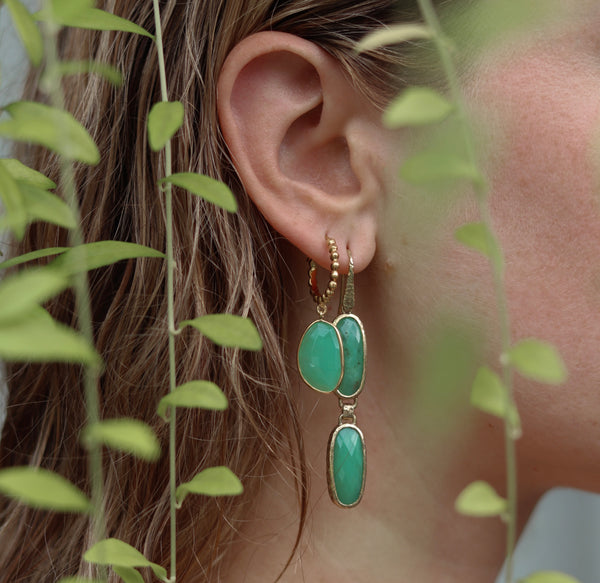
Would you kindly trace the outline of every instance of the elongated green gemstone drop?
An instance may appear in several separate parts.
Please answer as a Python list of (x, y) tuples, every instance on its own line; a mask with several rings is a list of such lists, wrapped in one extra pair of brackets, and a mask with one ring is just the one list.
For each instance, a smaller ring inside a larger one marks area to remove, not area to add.
[(354, 315), (345, 314), (340, 316), (334, 321), (334, 325), (338, 328), (342, 339), (344, 358), (343, 378), (337, 391), (342, 397), (354, 397), (362, 390), (364, 382), (364, 378), (366, 354), (366, 344), (364, 336), (364, 331), (360, 320)]
[(312, 388), (319, 391), (328, 393), (334, 391), (339, 385), (342, 377), (343, 363), (343, 354), (340, 333), (334, 325), (324, 320), (317, 320), (307, 328), (300, 342), (298, 350), (298, 369), (304, 381)]
[(364, 438), (359, 428), (352, 424), (342, 424), (333, 432), (329, 447), (329, 487), (332, 500), (337, 504), (343, 507), (351, 507), (357, 505), (362, 496), (366, 474), (366, 466)]

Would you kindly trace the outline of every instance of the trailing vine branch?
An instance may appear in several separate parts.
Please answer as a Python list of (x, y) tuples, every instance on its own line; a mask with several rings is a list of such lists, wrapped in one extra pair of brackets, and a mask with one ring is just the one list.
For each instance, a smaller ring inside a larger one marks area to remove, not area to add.
[[(53, 107), (62, 111), (65, 107), (57, 49), (59, 26), (51, 21), (45, 21), (42, 26), (42, 34), (46, 59), (42, 89), (48, 96)], [(86, 446), (88, 450), (88, 469), (91, 482), (91, 500), (93, 509), (91, 514), (93, 543), (105, 538), (106, 531), (103, 489), (102, 444), (96, 441), (90, 441)], [(72, 275), (75, 294), (77, 321), (80, 331), (89, 346), (94, 346), (91, 306), (87, 272), (83, 264)], [(75, 218), (76, 227), (69, 229), (69, 242), (71, 247), (78, 247), (85, 242), (81, 228), (81, 220), (72, 162), (61, 157), (59, 182), (66, 202)], [(100, 421), (100, 412), (98, 390), (98, 382), (100, 371), (100, 364), (85, 364), (83, 372), (83, 381), (87, 416), (86, 427), (92, 427)]]
[[(164, 185), (166, 213), (166, 244), (167, 266), (167, 281), (166, 285), (167, 301), (169, 364), (169, 392), (173, 392), (176, 387), (175, 331), (174, 314), (174, 281), (173, 233), (172, 184), (168, 182)], [(176, 408), (172, 408), (169, 423), (169, 459), (170, 517), (170, 580), (174, 582), (176, 578), (176, 511), (177, 507), (176, 494), (176, 453), (175, 449), (176, 437)], [(159, 4), (158, 0), (153, 0), (153, 4), (155, 23), (155, 42), (158, 54), (161, 97), (163, 102), (169, 102), (168, 97)], [(169, 138), (165, 145), (165, 178), (172, 175), (172, 160), (171, 143)]]
[[(511, 347), (510, 323), (504, 286), (503, 263), (500, 255), (491, 253), (490, 258), (493, 274), (498, 315), (501, 331), (502, 356), (500, 360), (503, 380), (506, 390), (504, 426), (505, 431), (506, 479), (507, 511), (506, 516), (507, 528), (506, 551), (506, 566), (505, 579), (506, 583), (512, 583), (514, 568), (513, 564), (517, 524), (517, 475), (515, 441), (517, 437), (509, 412), (514, 408), (512, 368), (508, 359), (504, 357)], [(418, 4), (425, 21), (433, 33), (432, 38), (440, 57), (442, 67), (447, 79), (450, 95), (455, 106), (461, 134), (461, 138), (465, 148), (467, 160), (473, 168), (478, 168), (478, 162), (475, 150), (475, 142), (466, 112), (456, 68), (448, 48), (449, 44), (443, 32), (431, 0), (418, 0)], [(473, 189), (478, 201), (481, 218), (485, 226), (488, 248), (492, 250), (496, 246), (488, 199), (489, 190), (485, 181), (480, 178), (473, 180)]]

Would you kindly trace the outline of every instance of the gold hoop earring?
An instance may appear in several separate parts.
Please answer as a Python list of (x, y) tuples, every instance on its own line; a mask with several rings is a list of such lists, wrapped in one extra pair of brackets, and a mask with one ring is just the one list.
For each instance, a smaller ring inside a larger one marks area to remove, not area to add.
[(336, 392), (341, 410), (337, 425), (330, 435), (327, 457), (327, 473), (329, 493), (333, 502), (344, 509), (356, 506), (363, 496), (366, 478), (366, 447), (363, 433), (356, 424), (356, 409), (358, 397), (364, 386), (366, 369), (366, 340), (363, 325), (359, 318), (351, 313), (354, 306), (354, 269), (351, 251), (347, 249), (349, 264), (348, 275), (341, 277), (341, 296), (338, 314), (332, 324), (324, 319), (328, 303), (338, 286), (339, 255), (335, 240), (326, 236), (331, 262), (330, 279), (326, 291), (321, 294), (316, 283), (316, 264), (309, 258), (309, 285), (311, 294), (316, 303), (319, 317), (307, 327), (300, 341), (297, 359), (298, 369), (303, 380), (310, 388), (325, 393)]

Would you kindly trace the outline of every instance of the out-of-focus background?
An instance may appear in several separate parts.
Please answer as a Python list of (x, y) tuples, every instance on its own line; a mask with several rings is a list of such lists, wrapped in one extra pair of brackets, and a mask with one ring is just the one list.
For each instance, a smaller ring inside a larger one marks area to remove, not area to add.
[[(600, 583), (600, 496), (566, 489), (556, 489), (544, 496), (535, 511), (518, 545), (515, 576), (519, 579), (537, 570), (557, 570), (573, 575), (582, 583)], [(0, 105), (16, 100), (21, 93), (28, 64), (18, 39), (12, 27), (12, 20), (3, 6), (0, 10)], [(3, 369), (0, 364), (0, 426), (4, 419), (5, 413), (6, 390), (2, 378)], [(9, 145), (0, 141), (0, 157), (10, 156)], [(32, 8), (38, 2), (30, 0), (25, 0), (25, 4)], [(502, 572), (496, 582), (502, 583)]]

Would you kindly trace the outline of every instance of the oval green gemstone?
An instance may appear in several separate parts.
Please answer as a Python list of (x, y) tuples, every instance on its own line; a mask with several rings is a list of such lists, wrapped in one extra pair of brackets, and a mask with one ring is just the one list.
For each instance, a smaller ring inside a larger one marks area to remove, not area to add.
[(346, 397), (352, 397), (356, 395), (361, 391), (364, 380), (364, 375), (366, 350), (366, 344), (362, 327), (359, 321), (355, 316), (349, 315), (342, 315), (335, 320), (335, 325), (339, 330), (342, 340), (344, 359), (344, 368), (342, 381), (337, 390), (340, 395)]
[(317, 320), (308, 327), (301, 340), (298, 350), (298, 366), (300, 374), (306, 383), (312, 388), (322, 392), (332, 392), (338, 387), (342, 374), (342, 352), (340, 335), (336, 327), (324, 320)]
[(332, 440), (330, 454), (330, 484), (333, 488), (332, 496), (335, 502), (343, 506), (355, 506), (360, 500), (362, 495), (366, 469), (364, 451), (364, 443), (362, 433), (355, 425), (343, 425), (334, 432)]

